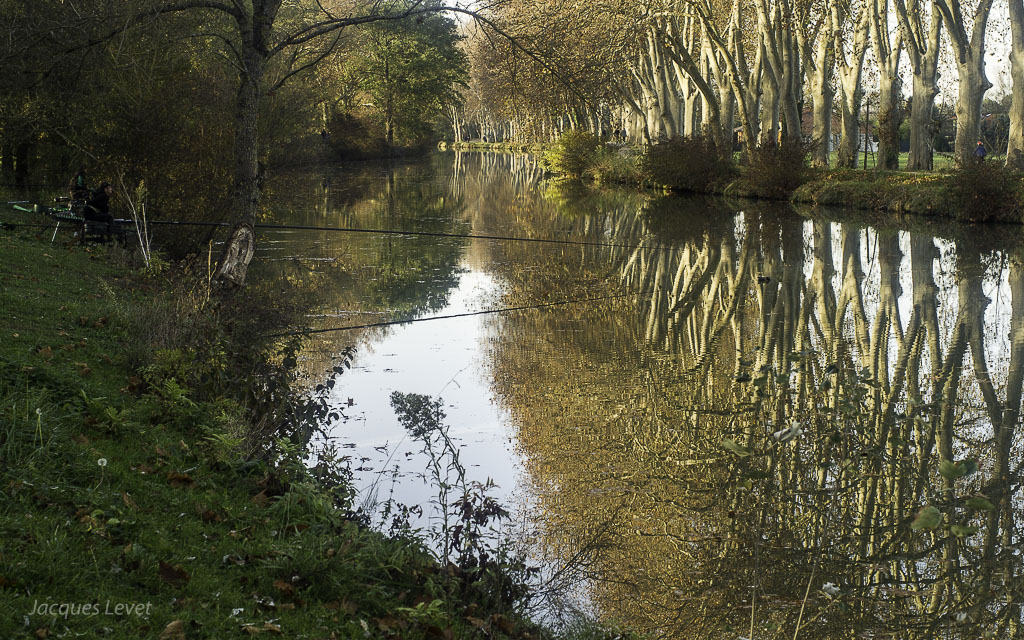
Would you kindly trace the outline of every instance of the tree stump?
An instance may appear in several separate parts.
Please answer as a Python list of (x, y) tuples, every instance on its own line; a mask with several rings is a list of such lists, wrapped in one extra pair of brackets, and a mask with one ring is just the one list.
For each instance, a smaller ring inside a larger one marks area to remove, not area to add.
[(247, 222), (240, 222), (233, 229), (224, 247), (213, 275), (213, 282), (218, 284), (239, 287), (244, 285), (247, 269), (255, 251), (255, 233), (251, 224)]

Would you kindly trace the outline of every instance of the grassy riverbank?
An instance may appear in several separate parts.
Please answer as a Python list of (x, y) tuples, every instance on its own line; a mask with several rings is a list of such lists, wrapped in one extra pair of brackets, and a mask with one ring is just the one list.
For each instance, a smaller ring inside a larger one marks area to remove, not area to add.
[(258, 337), (288, 318), (285, 309), (253, 288), (244, 296), (211, 301), (182, 285), (195, 275), (179, 271), (156, 275), (132, 271), (117, 249), (62, 246), (4, 231), (0, 236), (0, 531), (0, 638), (92, 637), (181, 639), (267, 637), (310, 638), (531, 638), (555, 636), (518, 616), (525, 594), (509, 597), (500, 565), (487, 583), (464, 567), (440, 564), (420, 533), (400, 527), (385, 535), (351, 511), (352, 488), (344, 466), (328, 456), (310, 468), (309, 453), (277, 427), (298, 413), (293, 386), (294, 346)]
[(761, 199), (781, 200), (854, 209), (941, 217), (969, 222), (1024, 222), (1024, 175), (1008, 171), (995, 161), (931, 172), (882, 171), (871, 169), (820, 169), (807, 166), (802, 148), (763, 149), (761, 156), (744, 166), (737, 163), (735, 158), (717, 158), (712, 147), (700, 138), (655, 145), (643, 151), (628, 147), (599, 146), (596, 139), (571, 132), (557, 142), (544, 145), (520, 145), (472, 143), (456, 148), (486, 150), (521, 150), (541, 154), (546, 168), (556, 175), (677, 192), (691, 192)]

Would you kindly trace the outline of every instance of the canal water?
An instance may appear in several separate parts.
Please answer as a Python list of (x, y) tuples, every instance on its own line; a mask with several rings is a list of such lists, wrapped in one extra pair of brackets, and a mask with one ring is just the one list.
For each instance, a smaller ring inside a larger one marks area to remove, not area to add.
[[(440, 482), (453, 480), (450, 455), (434, 473), (422, 444), (395, 415), (393, 394), (420, 394), (436, 401), (467, 481), (479, 483), (511, 509), (513, 526), (535, 561), (585, 589), (587, 601), (600, 616), (667, 638), (1019, 637), (1024, 586), (1021, 550), (1021, 393), (1024, 376), (1024, 274), (1018, 228), (960, 227), (919, 220), (885, 221), (737, 200), (671, 197), (620, 189), (587, 189), (547, 181), (530, 155), (440, 152), (419, 163), (353, 165), (272, 185), (273, 221), (301, 225), (419, 232), (415, 235), (299, 230), (268, 233), (260, 246), (256, 268), (270, 270), (308, 312), (305, 328), (316, 329), (301, 354), (310, 385), (337, 376), (330, 400), (345, 416), (323, 426), (350, 460), (364, 509), (381, 517), (390, 502), (423, 506), (414, 526), (437, 525)], [(355, 349), (349, 370), (337, 359), (349, 346)]]

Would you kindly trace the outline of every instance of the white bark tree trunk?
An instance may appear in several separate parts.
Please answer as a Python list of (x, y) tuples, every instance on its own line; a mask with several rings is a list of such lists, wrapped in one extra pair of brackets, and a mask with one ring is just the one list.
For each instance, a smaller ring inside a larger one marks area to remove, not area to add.
[(840, 142), (837, 157), (837, 166), (843, 168), (855, 168), (857, 164), (857, 154), (859, 138), (859, 109), (862, 96), (861, 83), (864, 56), (866, 51), (869, 31), (868, 25), (869, 13), (866, 9), (862, 8), (855, 18), (852, 41), (848, 47), (845, 43), (843, 24), (851, 18), (837, 2), (831, 9), (831, 18), (836, 36), (834, 45), (839, 79), (841, 112)]
[(912, 0), (909, 6), (902, 0), (893, 0), (913, 72), (910, 123), (910, 148), (906, 170), (913, 171), (930, 171), (933, 167), (933, 140), (936, 130), (933, 114), (935, 98), (937, 94), (937, 68), (942, 20), (936, 11), (929, 11), (925, 28), (924, 0)]
[(903, 118), (901, 82), (899, 72), (899, 62), (902, 50), (902, 33), (897, 35), (894, 43), (890, 33), (888, 17), (890, 8), (887, 0), (873, 0), (871, 7), (871, 29), (878, 74), (879, 105), (877, 134), (879, 139), (876, 168), (884, 170), (897, 170), (899, 162), (899, 131)]
[(957, 0), (935, 0), (935, 4), (945, 23), (953, 46), (958, 75), (958, 95), (956, 103), (957, 130), (955, 144), (955, 157), (961, 165), (973, 160), (976, 142), (979, 138), (981, 121), (981, 105), (985, 92), (992, 86), (985, 74), (985, 42), (987, 22), (994, 0), (980, 0), (974, 12), (970, 37), (967, 32), (966, 23), (961, 6)]
[(834, 45), (834, 34), (831, 29), (831, 20), (819, 21), (817, 33), (808, 33), (807, 28), (811, 21), (809, 16), (805, 14), (797, 22), (797, 32), (807, 71), (807, 83), (811, 94), (812, 112), (812, 143), (811, 162), (814, 167), (827, 167), (829, 163), (832, 115), (834, 100), (834, 91), (831, 85), (835, 66)]
[(1007, 167), (1019, 170), (1024, 170), (1024, 0), (1009, 0), (1009, 11), (1011, 27), (1011, 51), (1010, 55), (1012, 84), (1012, 94), (1010, 112), (1010, 129), (1006, 163)]

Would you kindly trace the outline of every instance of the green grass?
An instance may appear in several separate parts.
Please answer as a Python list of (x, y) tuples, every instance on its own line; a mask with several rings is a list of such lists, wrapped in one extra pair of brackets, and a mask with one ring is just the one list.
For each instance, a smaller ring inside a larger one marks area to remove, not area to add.
[[(476, 611), (472, 602), (459, 599), (422, 542), (413, 537), (390, 538), (349, 518), (340, 506), (351, 496), (351, 486), (320, 482), (306, 466), (306, 452), (281, 443), (262, 459), (243, 459), (237, 447), (243, 413), (229, 397), (204, 397), (179, 383), (167, 362), (132, 363), (124, 347), (140, 341), (132, 313), (157, 302), (165, 292), (117, 263), (117, 250), (61, 246), (2, 230), (0, 234), (0, 524), (0, 638), (80, 637), (131, 638), (182, 638), (247, 638), (256, 633), (292, 638), (473, 637), (537, 636), (540, 630), (502, 610)], [(42, 603), (55, 607), (45, 613), (31, 613)], [(59, 606), (75, 605), (75, 615)]]

